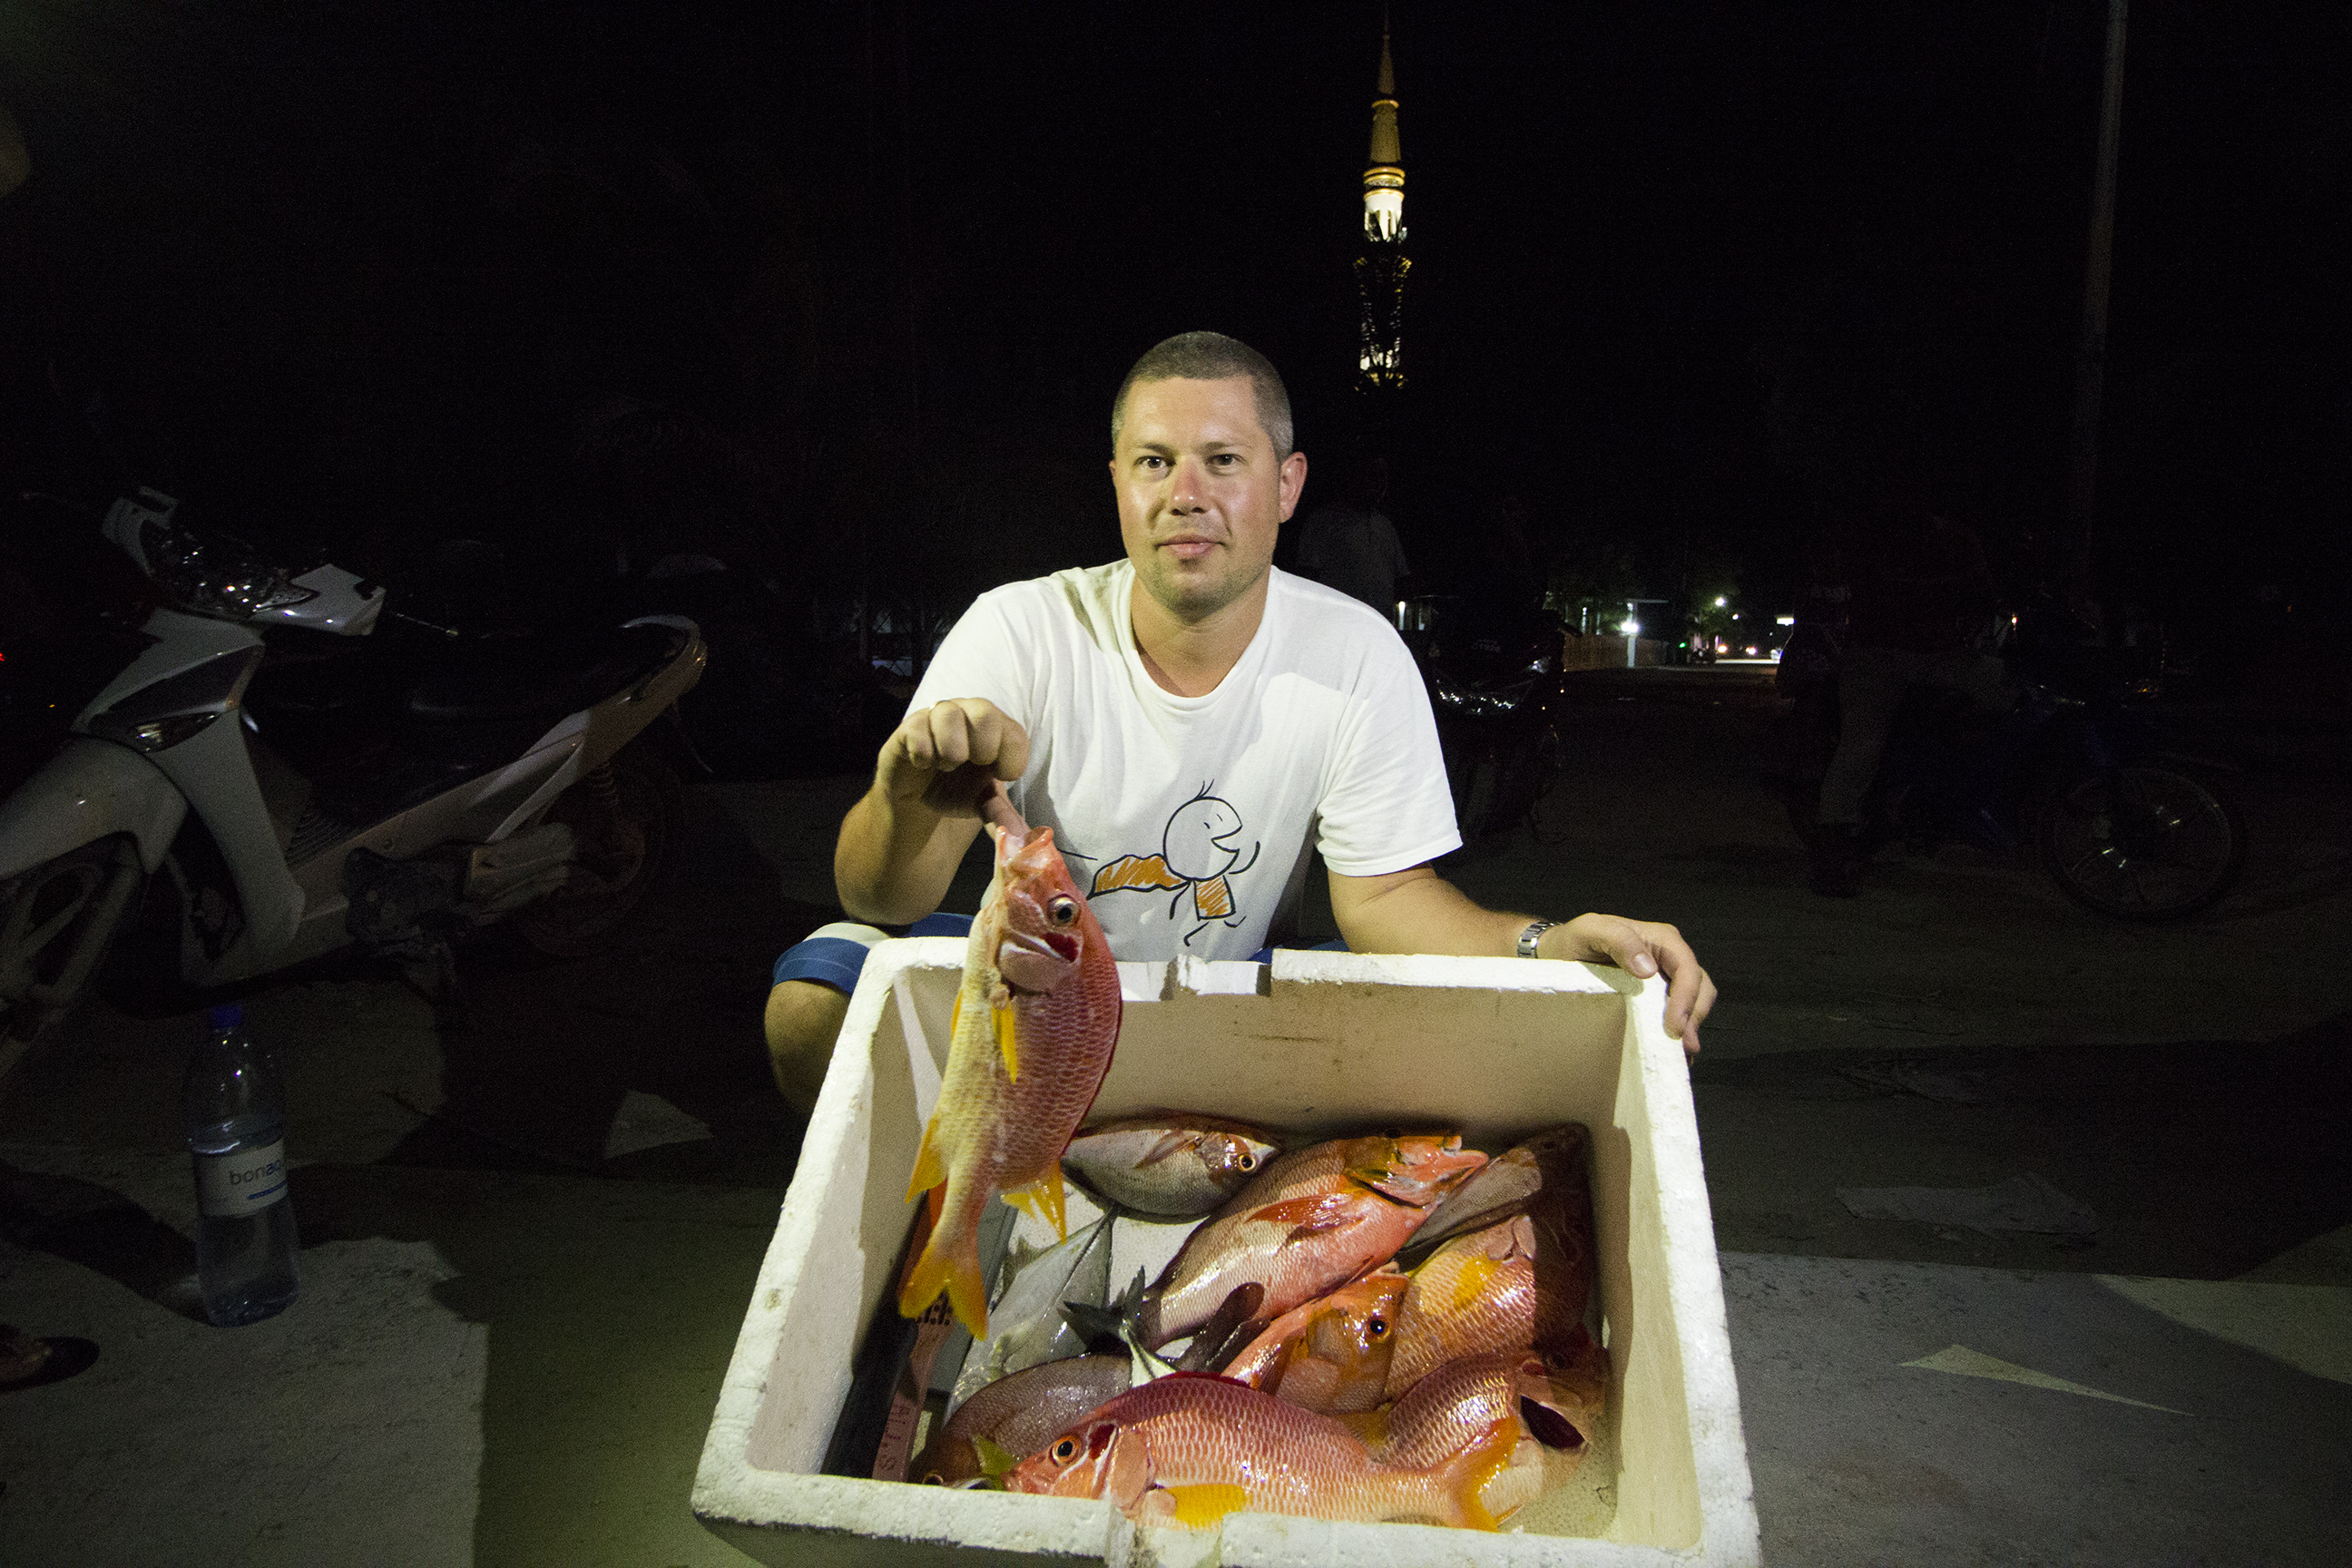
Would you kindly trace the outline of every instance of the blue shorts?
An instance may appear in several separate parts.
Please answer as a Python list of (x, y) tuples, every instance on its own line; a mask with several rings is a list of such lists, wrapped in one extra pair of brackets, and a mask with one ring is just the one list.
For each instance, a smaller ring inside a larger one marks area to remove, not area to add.
[[(821, 928), (781, 955), (773, 966), (772, 984), (793, 980), (810, 981), (828, 985), (847, 994), (853, 992), (871, 945), (889, 935), (875, 927), (838, 921)], [(975, 916), (936, 912), (912, 924), (904, 934), (912, 937), (967, 936)], [(1343, 940), (1334, 939), (1316, 945), (1311, 951), (1349, 951)], [(1253, 955), (1254, 962), (1270, 963), (1273, 950), (1265, 947)]]

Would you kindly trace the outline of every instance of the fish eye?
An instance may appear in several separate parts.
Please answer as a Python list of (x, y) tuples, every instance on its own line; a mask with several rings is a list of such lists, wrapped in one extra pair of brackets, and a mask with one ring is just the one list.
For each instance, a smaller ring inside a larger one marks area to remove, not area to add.
[(1254, 1171), (1258, 1163), (1256, 1156), (1251, 1152), (1244, 1151), (1239, 1154), (1236, 1163), (1238, 1168), (1244, 1173)]
[(1075, 900), (1066, 896), (1056, 896), (1048, 905), (1048, 915), (1053, 923), (1058, 926), (1067, 926), (1076, 918), (1077, 906)]
[(1078, 1451), (1078, 1444), (1075, 1436), (1066, 1436), (1055, 1443), (1051, 1450), (1051, 1456), (1055, 1461), (1066, 1463), (1074, 1458)]
[(1367, 1321), (1367, 1332), (1370, 1337), (1376, 1340), (1385, 1337), (1389, 1331), (1389, 1326), (1383, 1318), (1375, 1315)]
[(922, 1484), (936, 1486), (945, 1486), (943, 1474), (936, 1470), (932, 1470), (926, 1473), (922, 1479)]

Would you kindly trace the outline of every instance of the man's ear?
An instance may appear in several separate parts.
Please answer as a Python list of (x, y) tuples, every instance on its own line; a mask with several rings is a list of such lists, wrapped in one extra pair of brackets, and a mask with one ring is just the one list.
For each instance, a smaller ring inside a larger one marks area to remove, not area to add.
[(1303, 492), (1308, 468), (1307, 458), (1303, 452), (1295, 450), (1282, 461), (1279, 477), (1282, 519), (1286, 521), (1291, 518)]

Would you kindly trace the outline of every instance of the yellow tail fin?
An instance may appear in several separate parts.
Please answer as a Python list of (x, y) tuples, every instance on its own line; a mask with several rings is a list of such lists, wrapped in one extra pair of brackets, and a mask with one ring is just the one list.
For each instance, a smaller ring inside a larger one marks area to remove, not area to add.
[(1480, 1495), (1509, 1462), (1520, 1438), (1520, 1425), (1516, 1419), (1497, 1420), (1486, 1436), (1445, 1463), (1442, 1486), (1444, 1492), (1460, 1511), (1462, 1527), (1492, 1531), (1498, 1528), (1500, 1521), (1485, 1508)]
[(1066, 1193), (1060, 1166), (1057, 1163), (1044, 1175), (1024, 1186), (1005, 1192), (1003, 1195), (1005, 1201), (1044, 1223), (1052, 1225), (1059, 1239), (1067, 1239), (1066, 1217)]
[[(898, 1296), (898, 1308), (903, 1317), (919, 1318), (945, 1289), (955, 1317), (978, 1340), (984, 1340), (988, 1334), (986, 1293), (978, 1254), (977, 1228), (967, 1224), (951, 1235), (944, 1226), (935, 1224), (921, 1253)], [(934, 1195), (935, 1213), (942, 1199)]]

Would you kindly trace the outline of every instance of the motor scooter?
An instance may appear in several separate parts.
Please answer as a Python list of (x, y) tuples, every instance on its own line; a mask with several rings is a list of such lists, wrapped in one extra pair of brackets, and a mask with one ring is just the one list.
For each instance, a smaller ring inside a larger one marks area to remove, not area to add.
[[(2208, 909), (2230, 891), (2242, 872), (2249, 839), (2244, 817), (2225, 781), (2231, 765), (2169, 747), (2153, 706), (2163, 691), (2161, 672), (2119, 664), (2053, 631), (2053, 615), (2031, 615), (2003, 648), (2019, 697), (2013, 712), (1996, 720), (1954, 692), (1917, 689), (1905, 695), (1864, 801), (1857, 847), (1864, 858), (1893, 841), (1923, 850), (1943, 842), (1965, 842), (1996, 855), (2031, 847), (2054, 885), (2072, 900), (2105, 916), (2137, 922), (2175, 921)], [(1820, 784), (1840, 740), (1834, 642), (1792, 639), (1789, 647), (1829, 652), (1800, 669), (1784, 654), (1782, 693), (1791, 699), (1778, 771), (1791, 827), (1810, 849), (1815, 842)]]
[[(126, 994), (194, 999), (352, 945), (405, 963), (446, 967), (450, 937), (505, 921), (529, 946), (558, 957), (583, 954), (608, 942), (657, 876), (682, 824), (683, 786), (643, 736), (701, 676), (708, 657), (697, 626), (685, 616), (650, 616), (548, 635), (481, 639), (423, 624), (416, 657), (351, 658), (390, 620), (387, 588), (329, 563), (296, 573), (267, 562), (234, 538), (187, 525), (174, 498), (142, 489), (106, 510), (102, 535), (136, 571), (106, 657), (69, 651), (51, 658), (51, 676), (85, 683), (46, 709), (73, 713), (52, 749), (0, 789), (0, 1076), (103, 974)], [(10, 632), (0, 678), (41, 679), (40, 638)], [(0, 686), (21, 733), (42, 703)], [(13, 567), (4, 586), (29, 593)]]
[(1566, 831), (1556, 791), (1563, 743), (1558, 728), (1565, 711), (1560, 626), (1543, 614), (1475, 617), (1458, 596), (1425, 595), (1405, 602), (1403, 635), (1422, 671), (1435, 719), (1461, 832), (1472, 843), (1503, 835), (1525, 822), (1539, 843), (1559, 843)]

